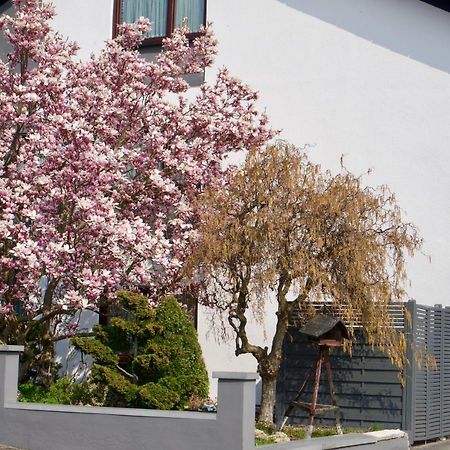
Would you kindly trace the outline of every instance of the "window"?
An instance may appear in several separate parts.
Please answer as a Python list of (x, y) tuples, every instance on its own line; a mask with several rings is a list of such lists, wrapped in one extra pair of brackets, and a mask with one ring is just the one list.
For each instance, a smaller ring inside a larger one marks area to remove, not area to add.
[(151, 22), (151, 31), (145, 37), (143, 45), (160, 44), (163, 38), (170, 35), (174, 28), (178, 28), (186, 25), (190, 31), (188, 35), (191, 39), (197, 36), (201, 26), (205, 23), (206, 13), (206, 0), (116, 0), (114, 23), (114, 37), (117, 32), (117, 24), (127, 22), (134, 22), (141, 16), (149, 18)]

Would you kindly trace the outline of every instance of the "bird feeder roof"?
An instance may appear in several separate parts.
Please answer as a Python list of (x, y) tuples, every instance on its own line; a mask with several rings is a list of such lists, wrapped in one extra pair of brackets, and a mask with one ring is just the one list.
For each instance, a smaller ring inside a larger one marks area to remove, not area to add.
[(347, 329), (344, 323), (340, 319), (330, 316), (322, 314), (317, 314), (302, 327), (299, 331), (304, 334), (313, 338), (318, 339), (332, 330), (336, 328), (340, 331), (342, 338), (349, 339), (349, 334)]

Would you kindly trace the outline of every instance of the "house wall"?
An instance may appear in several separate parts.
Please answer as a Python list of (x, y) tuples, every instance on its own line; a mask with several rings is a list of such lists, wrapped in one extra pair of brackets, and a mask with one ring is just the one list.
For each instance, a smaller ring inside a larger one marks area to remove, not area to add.
[(63, 35), (68, 37), (78, 43), (80, 47), (79, 54), (81, 58), (86, 59), (93, 53), (98, 53), (103, 47), (106, 40), (111, 38), (113, 21), (113, 0), (79, 0), (75, 1), (59, 0), (51, 0), (56, 9), (57, 15), (54, 19), (54, 28)]
[[(226, 65), (233, 74), (260, 92), (260, 108), (266, 108), (274, 128), (282, 129), (280, 137), (300, 146), (308, 145), (311, 158), (336, 171), (342, 154), (347, 168), (359, 175), (371, 167), (374, 172), (365, 180), (372, 185), (387, 184), (395, 194), (407, 220), (416, 224), (424, 241), (423, 252), (408, 263), (408, 273), (412, 283), (407, 292), (421, 304), (449, 304), (450, 280), (449, 272), (450, 252), (450, 205), (448, 198), (450, 191), (450, 53), (450, 13), (416, 0), (343, 0), (336, 2), (325, 0), (208, 0), (208, 17), (213, 23), (220, 46), (215, 68)], [(224, 362), (230, 369), (255, 370), (256, 365), (251, 357), (233, 357), (232, 341), (227, 349), (218, 345), (201, 330), (208, 366), (218, 370)], [(273, 325), (274, 311), (271, 305), (267, 326), (268, 336)], [(253, 330), (256, 340), (264, 343), (264, 335)], [(214, 68), (207, 71), (206, 80), (213, 80)], [(203, 315), (199, 321), (206, 328)]]
[[(431, 257), (419, 255), (408, 265), (412, 284), (408, 293), (418, 301), (430, 304), (447, 302), (450, 289), (448, 266), (450, 254), (450, 207), (447, 199), (450, 188), (450, 107), (450, 62), (449, 53), (450, 31), (450, 14), (417, 0), (342, 0), (338, 2), (323, 0), (208, 0), (208, 17), (212, 22), (220, 45), (215, 67), (226, 65), (232, 73), (260, 92), (260, 107), (266, 108), (274, 128), (282, 128), (281, 137), (297, 145), (310, 145), (310, 156), (328, 168), (337, 169), (342, 153), (348, 168), (359, 174), (372, 167), (374, 173), (366, 179), (369, 184), (387, 184), (395, 192), (407, 218), (418, 226), (424, 239), (424, 252)], [(207, 71), (207, 81), (214, 77), (214, 68)]]
[[(338, 169), (341, 155), (345, 155), (345, 166), (359, 175), (371, 167), (374, 171), (367, 181), (371, 185), (386, 184), (394, 191), (407, 219), (417, 225), (424, 240), (424, 254), (419, 254), (407, 265), (411, 283), (408, 294), (422, 304), (447, 303), (450, 284), (448, 269), (450, 254), (450, 204), (447, 199), (450, 188), (450, 126), (450, 61), (448, 47), (450, 40), (450, 14), (418, 0), (254, 0), (208, 0), (207, 18), (212, 21), (219, 43), (219, 53), (214, 67), (206, 72), (206, 81), (212, 81), (218, 67), (226, 65), (232, 73), (260, 92), (260, 107), (267, 110), (274, 128), (281, 129), (280, 137), (300, 146), (307, 145), (312, 159), (333, 170)], [(84, 58), (100, 49), (103, 42), (111, 36), (113, 0), (79, 1), (53, 0), (58, 13), (54, 23), (56, 29), (81, 44), (80, 56)], [(211, 329), (207, 310), (199, 309), (199, 333), (209, 370), (255, 370), (256, 364), (250, 355), (235, 357), (231, 339), (228, 345), (217, 342)], [(264, 329), (256, 325), (249, 333), (257, 343), (265, 344), (273, 328), (274, 307), (270, 304)]]
[[(14, 13), (13, 8), (10, 2), (2, 3), (0, 1), (0, 15), (4, 14), (11, 15)], [(3, 59), (10, 49), (9, 45), (4, 39), (0, 39), (0, 59), (4, 60)]]

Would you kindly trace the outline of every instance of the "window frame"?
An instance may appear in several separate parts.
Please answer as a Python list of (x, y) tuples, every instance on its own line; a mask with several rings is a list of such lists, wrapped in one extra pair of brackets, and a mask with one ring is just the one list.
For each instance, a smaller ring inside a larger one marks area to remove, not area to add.
[[(164, 36), (147, 38), (142, 41), (140, 47), (155, 46), (161, 45), (164, 38), (171, 36), (175, 27), (175, 4), (177, 0), (168, 0), (167, 20), (166, 27), (168, 33)], [(123, 0), (114, 0), (113, 21), (113, 28), (112, 33), (114, 39), (118, 34), (118, 27), (121, 23), (121, 5)], [(186, 35), (190, 41), (202, 34), (199, 32), (193, 32)], [(204, 21), (203, 26), (206, 22), (207, 12), (207, 0), (203, 0), (204, 7), (203, 12)]]

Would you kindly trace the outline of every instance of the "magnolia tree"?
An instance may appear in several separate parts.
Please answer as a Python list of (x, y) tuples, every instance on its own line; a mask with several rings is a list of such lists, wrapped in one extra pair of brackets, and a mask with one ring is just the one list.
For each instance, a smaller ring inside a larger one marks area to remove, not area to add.
[(162, 291), (173, 283), (195, 238), (196, 211), (192, 201), (204, 190), (222, 187), (228, 174), (221, 163), (229, 152), (260, 145), (271, 135), (266, 118), (255, 111), (256, 95), (245, 85), (230, 77), (226, 69), (219, 71), (214, 85), (201, 85), (196, 98), (189, 102), (185, 94), (190, 85), (182, 78), (185, 74), (201, 72), (211, 64), (215, 51), (215, 40), (209, 28), (203, 29), (199, 38), (190, 43), (181, 29), (165, 40), (156, 62), (145, 62), (137, 50), (142, 34), (149, 30), (149, 22), (143, 19), (120, 27), (118, 37), (107, 42), (103, 51), (84, 62), (77, 60), (77, 46), (51, 30), (49, 22), (54, 15), (54, 8), (35, 0), (15, 0), (16, 17), (1, 16), (0, 29), (12, 48), (6, 60), (0, 62), (0, 338), (5, 343), (26, 344), (25, 362), (34, 360), (44, 376), (48, 373), (55, 340), (75, 330), (59, 326), (81, 309), (96, 310), (101, 302), (107, 302), (118, 288), (134, 289), (143, 285), (155, 302)]
[[(395, 198), (386, 187), (374, 188), (364, 187), (361, 179), (345, 171), (334, 176), (310, 162), (302, 151), (286, 144), (281, 144), (260, 150), (256, 149), (249, 152), (242, 170), (237, 173), (225, 189), (208, 192), (201, 198), (202, 208), (201, 241), (186, 266), (189, 276), (195, 275), (205, 304), (222, 312), (234, 335), (236, 355), (251, 354), (257, 361), (262, 383), (260, 421), (272, 423), (276, 381), (282, 357), (282, 344), (294, 315), (301, 322), (312, 313), (311, 303), (320, 300), (337, 313), (351, 326), (362, 324), (369, 342), (387, 352), (397, 367), (405, 363), (405, 338), (390, 326), (388, 305), (404, 297), (405, 256), (414, 252), (421, 243), (414, 226), (403, 221)], [(276, 303), (275, 329), (267, 347), (251, 340), (248, 327), (254, 318), (263, 318), (266, 304), (271, 297)]]

